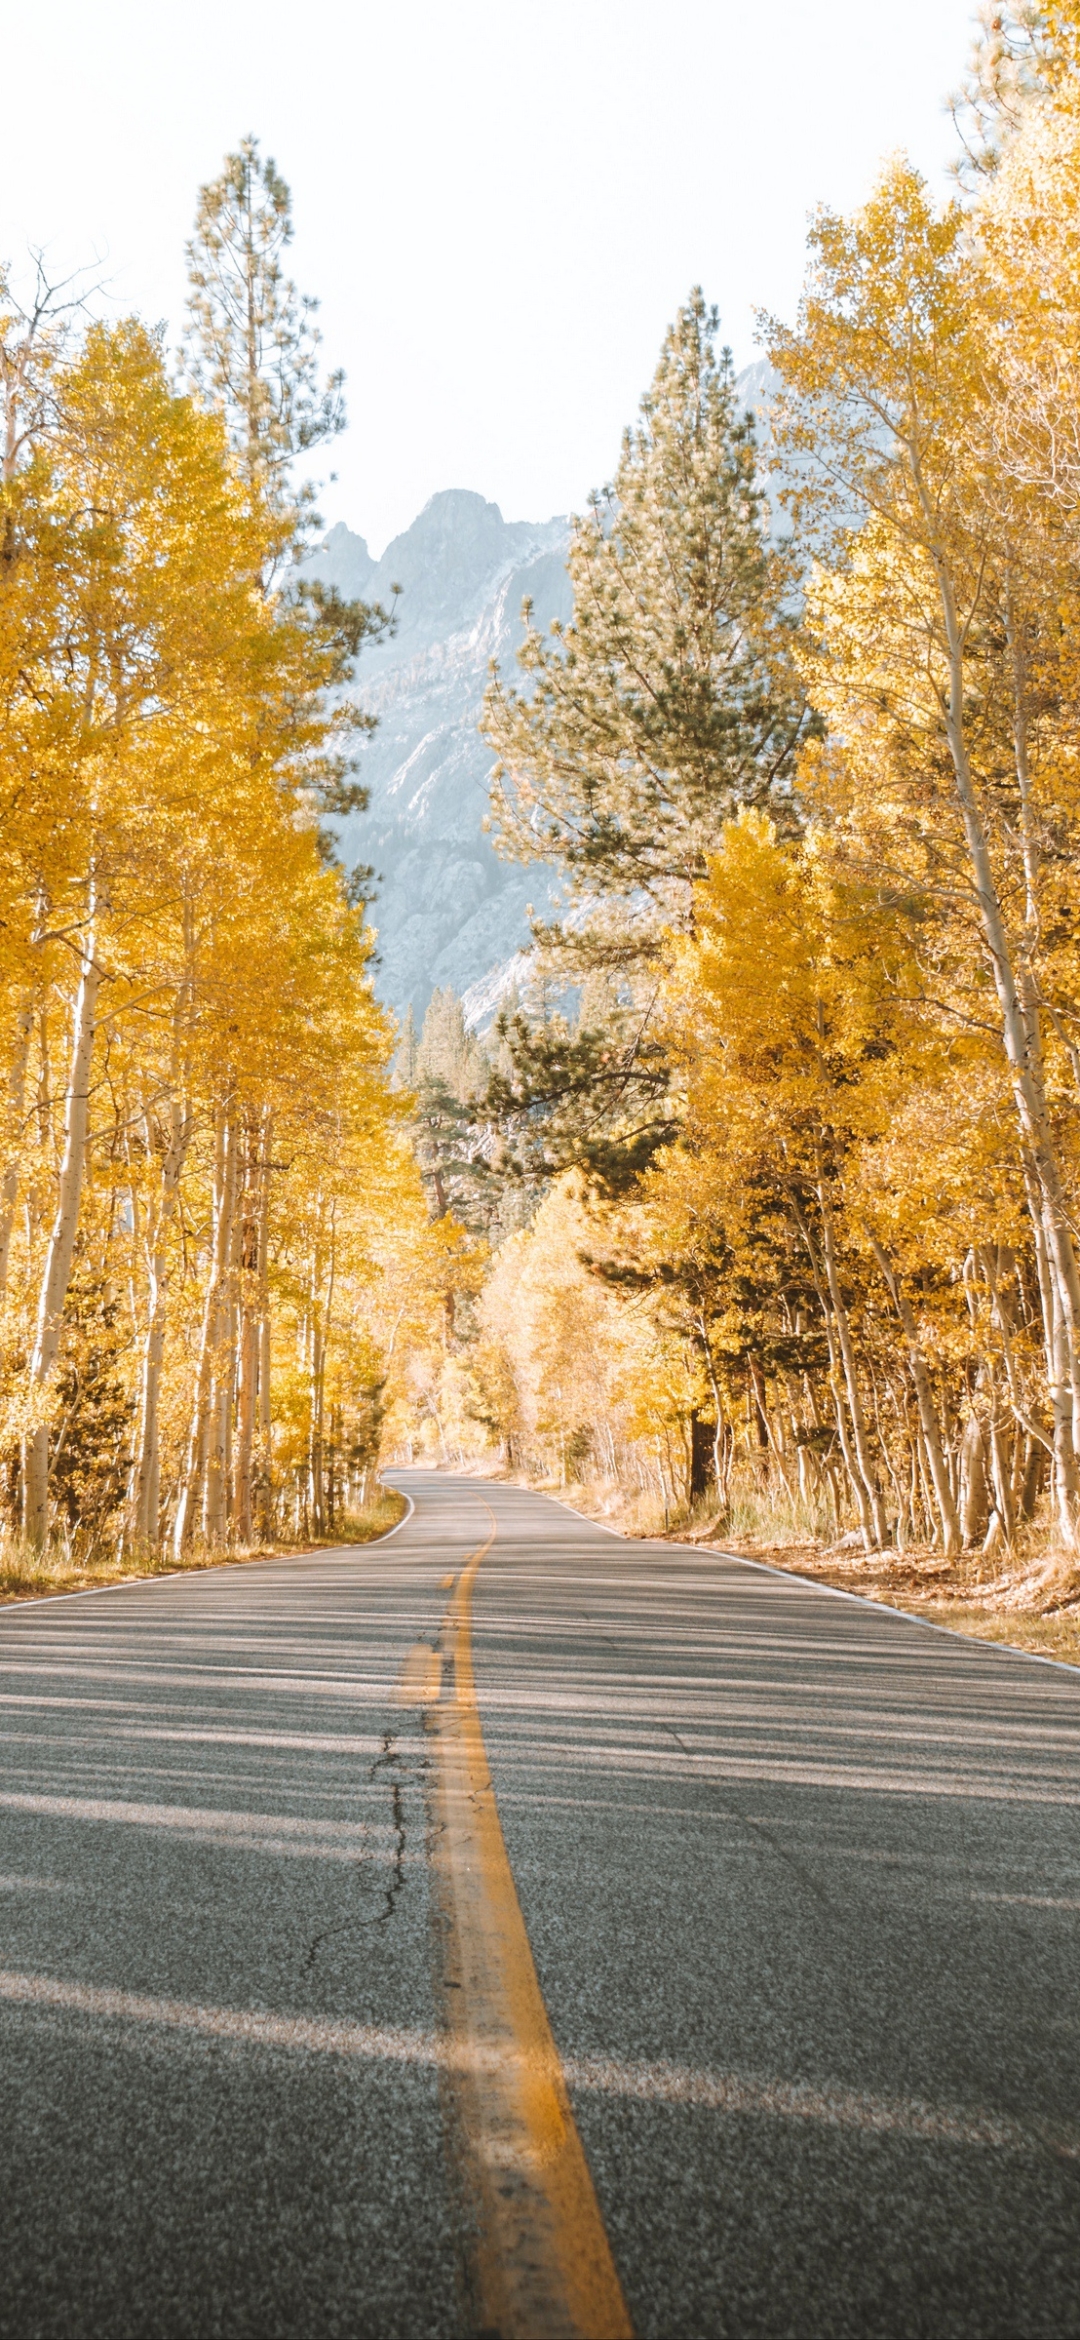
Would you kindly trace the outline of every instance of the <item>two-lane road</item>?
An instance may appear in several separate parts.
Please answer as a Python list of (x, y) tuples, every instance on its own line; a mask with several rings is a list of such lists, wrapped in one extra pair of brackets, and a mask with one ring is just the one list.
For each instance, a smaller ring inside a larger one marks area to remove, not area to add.
[[(464, 1679), (462, 1567), (496, 1529), (469, 1587), (471, 1675), (509, 1870), (621, 2297), (637, 2334), (801, 2335), (1080, 2334), (1080, 1679), (707, 1552), (621, 1541), (528, 1492), (413, 1471), (414, 1515), (381, 1546), (199, 1574), (0, 1612), (0, 2086), (0, 2332), (7, 2334), (442, 2334), (475, 2328), (483, 2237), (453, 2082), (470, 2042), (469, 1946), (447, 1931), (446, 1844), (484, 1800), (447, 1770)], [(460, 1932), (488, 1905), (465, 1838)], [(516, 1956), (495, 1889), (484, 1958)], [(513, 2068), (522, 1997), (509, 1990), (505, 2063)], [(485, 2088), (497, 2080), (489, 2037), (475, 2052)], [(501, 2186), (497, 2139), (480, 2143)]]

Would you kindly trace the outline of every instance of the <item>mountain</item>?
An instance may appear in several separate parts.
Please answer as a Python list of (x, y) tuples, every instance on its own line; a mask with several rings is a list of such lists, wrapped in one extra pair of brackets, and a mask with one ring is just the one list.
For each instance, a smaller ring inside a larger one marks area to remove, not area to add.
[(361, 751), (360, 776), (370, 791), (370, 810), (342, 823), (343, 857), (372, 863), (380, 880), (372, 921), (378, 933), (377, 989), (399, 1017), (411, 1005), (419, 1020), (435, 987), (449, 986), (464, 996), (470, 1023), (485, 1023), (513, 979), (513, 959), (528, 943), (527, 903), (546, 904), (554, 881), (544, 868), (501, 862), (482, 829), (493, 757), (476, 730), (491, 657), (510, 669), (521, 634), (521, 601), (529, 595), (540, 624), (571, 614), (565, 562), (568, 522), (507, 523), (496, 505), (467, 490), (447, 490), (433, 497), (413, 524), (374, 562), (363, 539), (339, 523), (325, 539), (310, 568), (349, 597), (390, 602), (394, 585), (401, 586), (394, 639), (361, 652), (357, 696), (380, 726)]
[[(394, 637), (361, 653), (357, 696), (380, 726), (361, 752), (360, 775), (370, 790), (370, 810), (341, 824), (344, 859), (373, 864), (380, 882), (371, 920), (378, 933), (377, 989), (399, 1017), (411, 1006), (420, 1021), (434, 987), (449, 987), (462, 996), (471, 1026), (484, 1026), (515, 979), (529, 939), (527, 904), (546, 909), (556, 892), (556, 874), (541, 863), (524, 866), (500, 861), (482, 827), (493, 757), (476, 730), (491, 657), (510, 672), (521, 635), (521, 603), (528, 596), (540, 626), (571, 615), (571, 596), (565, 565), (569, 521), (507, 523), (495, 504), (468, 490), (448, 490), (434, 496), (376, 563), (362, 538), (338, 523), (311, 561), (311, 572), (338, 586), (344, 596), (390, 603), (394, 586), (401, 586)], [(741, 372), (737, 386), (755, 417), (768, 468), (770, 398), (777, 379), (764, 359)], [(778, 482), (767, 478), (774, 527), (784, 528), (774, 499)]]

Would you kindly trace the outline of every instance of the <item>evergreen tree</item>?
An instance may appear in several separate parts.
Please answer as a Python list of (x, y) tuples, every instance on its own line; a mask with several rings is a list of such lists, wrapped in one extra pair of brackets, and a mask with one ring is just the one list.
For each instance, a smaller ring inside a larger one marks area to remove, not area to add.
[(670, 329), (637, 427), (627, 431), (616, 475), (575, 524), (568, 564), (574, 591), (574, 618), (545, 637), (530, 620), (519, 658), (524, 680), (517, 688), (493, 670), (481, 728), (498, 754), (491, 795), (499, 849), (510, 857), (555, 859), (565, 871), (570, 914), (559, 926), (534, 925), (544, 971), (583, 986), (584, 1013), (574, 1034), (561, 1018), (503, 1017), (496, 1029), (510, 1064), (493, 1082), (490, 1103), (534, 1173), (580, 1162), (616, 1185), (637, 1172), (676, 1127), (666, 1051), (654, 1029), (655, 970), (664, 932), (692, 923), (694, 892), (734, 810), (766, 805), (782, 830), (797, 826), (793, 776), (799, 750), (814, 725), (792, 661), (793, 574), (788, 557), (767, 543), (765, 498), (756, 478), (753, 421), (739, 410), (730, 354), (715, 348), (718, 318), (696, 289)]
[[(494, 670), (482, 725), (499, 758), (493, 784), (495, 824), (501, 848), (515, 858), (557, 860), (569, 876), (571, 898), (591, 909), (600, 893), (621, 904), (637, 950), (652, 947), (658, 927), (691, 915), (691, 891), (734, 808), (763, 803), (790, 826), (794, 761), (808, 725), (807, 708), (790, 660), (790, 565), (766, 540), (764, 495), (756, 479), (752, 420), (739, 412), (730, 354), (714, 350), (718, 318), (696, 290), (668, 333), (638, 427), (627, 431), (616, 475), (575, 524), (568, 562), (574, 593), (574, 618), (545, 637), (530, 621), (519, 659), (525, 686), (516, 689)], [(596, 951), (580, 943), (573, 956), (589, 964)], [(610, 917), (602, 934), (609, 951), (613, 937)]]
[(434, 990), (425, 1014), (417, 1055), (417, 1078), (438, 1081), (462, 1104), (474, 1092), (483, 1054), (466, 1024), (461, 1000), (450, 988)]
[(434, 990), (427, 1009), (415, 1057), (414, 1085), (417, 1101), (414, 1141), (433, 1216), (441, 1219), (449, 1210), (474, 1229), (486, 1224), (495, 1200), (488, 1160), (492, 1136), (475, 1101), (486, 1085), (487, 1065), (485, 1053), (466, 1026), (461, 1000), (450, 988)]
[(344, 428), (343, 372), (336, 370), (320, 386), (317, 300), (301, 293), (283, 272), (282, 259), (293, 235), (290, 191), (272, 159), (261, 157), (257, 140), (249, 136), (225, 160), (221, 175), (200, 190), (194, 235), (187, 247), (189, 276), (187, 370), (194, 388), (224, 411), (231, 440), (252, 486), (267, 504), (295, 518), (310, 511), (314, 490), (307, 484), (297, 492), (290, 475), (294, 458), (329, 440)]
[(415, 1086), (417, 1069), (418, 1041), (414, 1013), (410, 1002), (401, 1029), (399, 1044), (393, 1061), (392, 1075), (395, 1084), (410, 1092)]
[[(225, 160), (221, 175), (200, 190), (194, 234), (187, 247), (189, 284), (186, 368), (193, 389), (224, 414), (228, 436), (254, 501), (278, 524), (278, 539), (263, 574), (268, 592), (282, 558), (298, 560), (319, 523), (313, 483), (295, 481), (294, 461), (344, 429), (343, 371), (333, 371), (320, 388), (317, 302), (285, 276), (281, 260), (293, 235), (291, 192), (272, 159), (261, 157), (256, 139), (248, 137)], [(362, 643), (392, 630), (393, 618), (381, 605), (346, 600), (318, 579), (301, 578), (292, 595), (334, 663), (328, 684), (340, 692), (350, 682)], [(322, 758), (309, 774), (314, 802), (323, 821), (319, 832), (323, 859), (337, 867), (337, 832), (329, 823), (367, 808), (368, 790), (355, 779), (353, 757), (344, 753)], [(356, 908), (372, 899), (374, 872), (369, 864), (358, 861), (346, 881), (347, 897)], [(345, 700), (341, 725), (357, 739), (375, 728), (375, 718)]]

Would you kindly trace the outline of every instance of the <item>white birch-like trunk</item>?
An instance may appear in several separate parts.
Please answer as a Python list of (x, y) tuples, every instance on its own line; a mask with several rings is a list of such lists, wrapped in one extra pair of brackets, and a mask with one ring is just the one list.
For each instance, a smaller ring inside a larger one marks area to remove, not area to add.
[(822, 1250), (826, 1279), (843, 1371), (852, 1438), (859, 1477), (865, 1490), (873, 1535), (878, 1547), (888, 1543), (888, 1524), (885, 1510), (869, 1450), (849, 1319), (841, 1290), (836, 1262), (831, 1213), (823, 1183), (818, 1185), (817, 1192), (822, 1228)]
[(258, 1377), (258, 1316), (250, 1295), (245, 1288), (241, 1303), (238, 1373), (236, 1453), (233, 1513), (236, 1535), (242, 1546), (253, 1541), (253, 1459)]
[(257, 1510), (262, 1532), (268, 1537), (272, 1534), (274, 1501), (271, 1400), (271, 1333), (269, 1269), (270, 1189), (272, 1162), (273, 1116), (268, 1108), (264, 1114), (258, 1214), (258, 1372), (257, 1409)]
[(225, 1122), (223, 1178), (216, 1230), (217, 1300), (210, 1350), (210, 1375), (203, 1526), (207, 1544), (214, 1547), (226, 1541), (231, 1419), (235, 1372), (235, 1255), (239, 1122), (231, 1111)]
[(188, 1447), (173, 1529), (173, 1547), (177, 1558), (181, 1557), (191, 1539), (203, 1492), (209, 1435), (209, 1417), (213, 1367), (213, 1347), (228, 1256), (228, 1240), (231, 1232), (225, 1207), (229, 1145), (229, 1110), (223, 1105), (217, 1119), (214, 1177), (214, 1218), (211, 1265), (205, 1297)]
[(909, 1362), (915, 1389), (921, 1427), (942, 1529), (944, 1551), (947, 1558), (953, 1558), (961, 1548), (960, 1526), (926, 1363), (919, 1340), (917, 1324), (896, 1270), (874, 1234), (867, 1229), (871, 1246), (899, 1316), (907, 1344)]
[(160, 1386), (166, 1336), (169, 1280), (168, 1237), (192, 1132), (191, 1113), (181, 1111), (174, 1098), (170, 1110), (170, 1136), (162, 1164), (161, 1179), (152, 1225), (147, 1229), (147, 1329), (142, 1367), (131, 1508), (131, 1528), (137, 1545), (157, 1544), (159, 1528), (160, 1492), (160, 1449), (159, 1442)]
[(252, 1286), (257, 1265), (257, 1151), (253, 1119), (246, 1111), (243, 1120), (245, 1139), (243, 1160), (240, 1168), (237, 1209), (238, 1231), (238, 1331), (236, 1377), (236, 1431), (229, 1499), (230, 1527), (242, 1546), (251, 1542), (251, 1478), (257, 1374), (257, 1345)]
[[(91, 895), (91, 915), (83, 938), (81, 973), (74, 1014), (69, 1075), (65, 1098), (64, 1141), (56, 1216), (45, 1258), (34, 1343), (29, 1369), (31, 1384), (40, 1397), (45, 1392), (55, 1368), (75, 1246), (88, 1143), (90, 1079), (101, 977), (95, 953), (94, 901)], [(48, 1425), (42, 1423), (28, 1435), (24, 1450), (24, 1527), (32, 1543), (40, 1548), (46, 1540), (48, 1517), (49, 1447)]]
[(17, 1138), (24, 1111), (26, 1073), (34, 1018), (33, 998), (26, 998), (18, 1011), (12, 1060), (8, 1081), (9, 1130), (8, 1145), (9, 1150), (0, 1195), (0, 1305), (6, 1295), (11, 1239), (19, 1181), (19, 1152)]
[[(1056, 1373), (1063, 1369), (1069, 1391), (1071, 1416), (1080, 1434), (1080, 1276), (1067, 1201), (1048, 1108), (1038, 1015), (1026, 1014), (971, 765), (964, 722), (965, 630), (960, 622), (949, 564), (937, 538), (932, 507), (913, 456), (913, 477), (928, 525), (928, 550), (935, 569), (948, 653), (949, 677), (946, 731), (956, 791), (1001, 1021), (1003, 1040), (1024, 1151), (1030, 1158), (1039, 1190), (1038, 1213), (1046, 1240), (1047, 1262), (1055, 1290), (1057, 1325)], [(1078, 1502), (1074, 1434), (1072, 1471), (1063, 1455), (1068, 1486), (1066, 1533), (1075, 1535)], [(1017, 739), (1018, 778), (1023, 792), (1027, 783), (1024, 730), (1021, 725)], [(1034, 882), (1034, 867), (1026, 853), (1026, 878)]]
[(264, 1533), (269, 1530), (264, 1497), (269, 1494), (269, 1298), (267, 1272), (268, 1197), (271, 1122), (268, 1108), (249, 1117), (240, 1216), (239, 1312), (237, 1419), (231, 1515), (240, 1543), (250, 1544), (254, 1538), (258, 1508)]
[(833, 1298), (834, 1289), (839, 1300), (846, 1330), (847, 1322), (835, 1272), (831, 1281), (822, 1272), (814, 1242), (794, 1190), (788, 1187), (788, 1203), (806, 1248), (816, 1293), (822, 1312), (830, 1361), (830, 1383), (838, 1441), (850, 1485), (855, 1496), (865, 1547), (870, 1549), (875, 1537), (875, 1524), (870, 1485), (860, 1466), (858, 1454), (853, 1446), (840, 1388), (848, 1386), (837, 1336), (838, 1327)]

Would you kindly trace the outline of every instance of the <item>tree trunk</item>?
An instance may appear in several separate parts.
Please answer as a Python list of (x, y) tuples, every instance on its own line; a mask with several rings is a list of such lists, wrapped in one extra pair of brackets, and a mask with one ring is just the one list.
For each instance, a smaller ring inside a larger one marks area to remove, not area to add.
[(262, 1201), (264, 1173), (263, 1146), (266, 1116), (246, 1116), (246, 1144), (240, 1205), (239, 1278), (240, 1337), (239, 1342), (237, 1414), (232, 1514), (236, 1534), (242, 1544), (251, 1544), (254, 1534), (254, 1464), (260, 1364), (259, 1350), (260, 1312), (263, 1299), (261, 1240), (264, 1215)]
[(749, 1363), (762, 1437), (774, 1464), (789, 1503), (794, 1503), (794, 1492), (789, 1479), (785, 1462), (768, 1408), (765, 1378), (757, 1358), (750, 1358)]
[(726, 1509), (726, 1476), (724, 1466), (725, 1422), (723, 1405), (704, 1312), (696, 1319), (705, 1358), (714, 1408), (715, 1423), (712, 1444), (712, 1467), (718, 1502)]
[(787, 1188), (788, 1202), (808, 1256), (816, 1293), (822, 1312), (830, 1360), (830, 1386), (841, 1453), (859, 1513), (865, 1548), (870, 1550), (875, 1536), (875, 1525), (869, 1484), (859, 1466), (858, 1457), (852, 1446), (841, 1394), (842, 1358), (838, 1351), (837, 1324), (832, 1298), (833, 1286), (844, 1308), (834, 1270), (831, 1282), (823, 1273), (805, 1215), (793, 1188)]
[[(101, 974), (95, 955), (95, 932), (92, 895), (91, 914), (83, 942), (82, 969), (73, 1022), (70, 1070), (65, 1102), (64, 1145), (60, 1174), (57, 1212), (45, 1260), (30, 1373), (31, 1384), (43, 1398), (55, 1367), (74, 1251), (87, 1151), (89, 1112), (89, 1087)], [(42, 1423), (27, 1437), (24, 1459), (24, 1527), (34, 1546), (40, 1548), (46, 1540), (48, 1513), (49, 1441), (47, 1423)]]
[(941, 1522), (945, 1556), (951, 1559), (960, 1549), (961, 1535), (949, 1472), (941, 1442), (940, 1431), (927, 1367), (919, 1339), (916, 1321), (896, 1271), (878, 1240), (868, 1228), (867, 1233), (875, 1256), (899, 1316), (907, 1344), (910, 1367), (915, 1388), (921, 1427)]
[(230, 1215), (225, 1206), (230, 1178), (231, 1131), (229, 1105), (221, 1106), (217, 1119), (214, 1183), (214, 1221), (211, 1264), (204, 1305), (188, 1450), (173, 1530), (174, 1551), (179, 1559), (190, 1542), (203, 1490), (210, 1428), (209, 1413), (214, 1361), (213, 1350), (229, 1256)]
[(19, 1177), (19, 1155), (17, 1139), (23, 1116), (26, 1072), (34, 1020), (34, 1000), (26, 998), (17, 1014), (14, 1049), (8, 1083), (8, 1100), (10, 1120), (8, 1139), (8, 1157), (0, 1193), (0, 1304), (5, 1298), (9, 1265), (11, 1236)]
[[(948, 563), (937, 539), (932, 509), (915, 463), (914, 480), (930, 525), (929, 548), (937, 577), (949, 656), (948, 743), (978, 905), (1002, 1021), (1002, 1034), (1025, 1153), (1029, 1153), (1038, 1187), (1038, 1202), (1032, 1210), (1033, 1224), (1041, 1222), (1057, 1304), (1058, 1334), (1054, 1371), (1064, 1368), (1071, 1401), (1073, 1463), (1070, 1471), (1062, 1440), (1065, 1480), (1059, 1496), (1063, 1530), (1073, 1538), (1080, 1499), (1074, 1456), (1080, 1433), (1080, 1276), (1047, 1103), (1038, 1017), (1033, 995), (1025, 1005), (1016, 976), (1007, 928), (969, 758), (964, 724), (965, 632), (960, 623)], [(1029, 868), (1025, 873), (1032, 884), (1035, 872)]]
[(133, 1535), (138, 1545), (156, 1544), (158, 1540), (160, 1497), (159, 1424), (160, 1381), (166, 1334), (169, 1278), (167, 1240), (192, 1131), (192, 1117), (188, 1111), (181, 1112), (174, 1098), (170, 1108), (170, 1135), (162, 1166), (161, 1182), (152, 1230), (148, 1229), (148, 1323), (142, 1373), (131, 1514)]
[(888, 1543), (888, 1525), (884, 1506), (869, 1452), (849, 1319), (839, 1283), (830, 1207), (823, 1182), (816, 1187), (822, 1225), (824, 1265), (843, 1368), (853, 1440), (859, 1475), (865, 1487), (875, 1541), (880, 1548)]
[(224, 1175), (219, 1215), (222, 1236), (216, 1248), (221, 1263), (218, 1278), (217, 1303), (212, 1344), (203, 1527), (207, 1544), (213, 1549), (226, 1541), (228, 1521), (229, 1456), (235, 1371), (235, 1267), (236, 1211), (238, 1178), (239, 1120), (233, 1107), (226, 1121)]
[[(328, 1234), (327, 1287), (324, 1300), (320, 1292), (322, 1265), (321, 1220), (312, 1255), (309, 1479), (314, 1534), (322, 1535), (326, 1528), (326, 1508), (324, 1478), (324, 1418), (327, 1345), (330, 1335), (336, 1276), (336, 1202), (331, 1202)], [(440, 1420), (439, 1429), (446, 1460), (446, 1443)]]
[(983, 1428), (978, 1416), (973, 1409), (965, 1427), (961, 1449), (961, 1522), (964, 1544), (969, 1547), (981, 1542), (987, 1523), (989, 1508), (989, 1496)]
[(241, 1545), (249, 1545), (253, 1540), (253, 1456), (258, 1374), (258, 1323), (256, 1310), (245, 1290), (241, 1311), (234, 1512), (236, 1533)]

